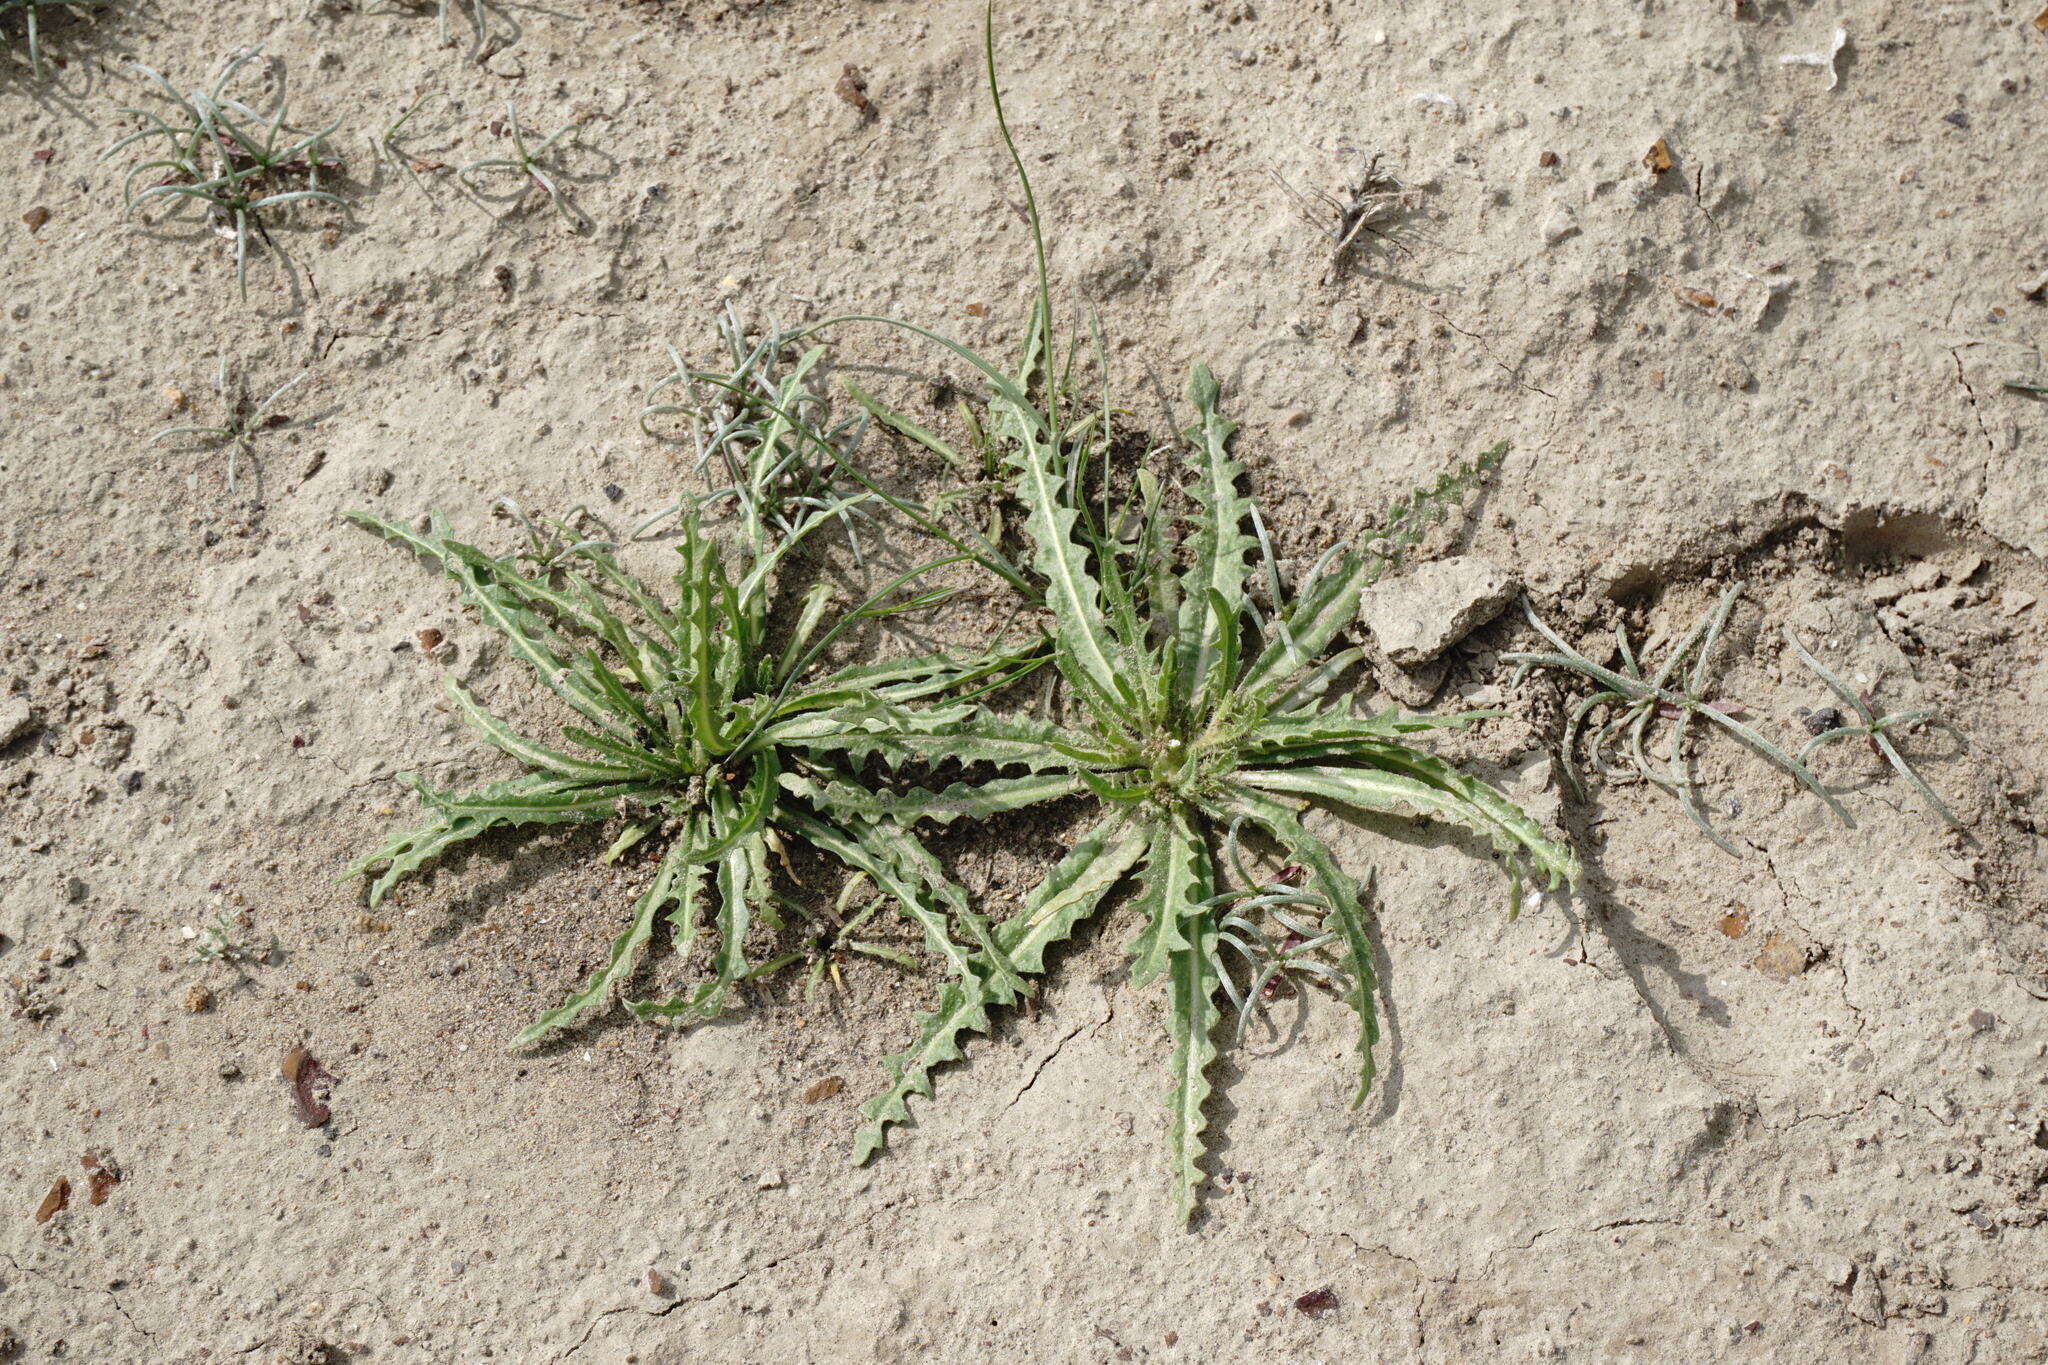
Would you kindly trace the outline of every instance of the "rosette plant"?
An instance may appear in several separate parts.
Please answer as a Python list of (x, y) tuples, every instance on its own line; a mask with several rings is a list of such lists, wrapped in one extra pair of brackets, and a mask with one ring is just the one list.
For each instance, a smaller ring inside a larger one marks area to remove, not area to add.
[[(1177, 496), (1139, 458), (1116, 470), (1119, 441), (1102, 346), (1094, 346), (1104, 389), (1098, 402), (1079, 397), (1076, 354), (1056, 352), (1044, 240), (1028, 177), (1007, 126), (995, 73), (992, 19), (984, 35), (990, 95), (1023, 192), (1036, 255), (1037, 288), (1019, 364), (1007, 368), (926, 329), (877, 318), (935, 341), (973, 366), (987, 390), (986, 414), (970, 424), (974, 448), (963, 450), (856, 388), (854, 395), (880, 423), (960, 468), (1001, 468), (1021, 513), (1022, 553), (1011, 555), (1000, 537), (900, 497), (880, 496), (1042, 606), (1064, 706), (1061, 715), (974, 714), (963, 721), (925, 713), (916, 724), (826, 737), (846, 762), (962, 762), (970, 775), (939, 790), (834, 784), (830, 776), (801, 779), (815, 799), (886, 822), (947, 824), (1074, 798), (1095, 809), (1068, 853), (948, 981), (907, 1049), (887, 1061), (892, 1083), (863, 1106), (856, 1156), (873, 1156), (914, 1095), (932, 1095), (932, 1068), (960, 1057), (962, 1036), (989, 1028), (989, 1008), (1019, 1002), (1055, 947), (1127, 889), (1133, 984), (1166, 983), (1171, 1046), (1167, 1145), (1181, 1218), (1192, 1215), (1201, 1182), (1207, 1075), (1225, 1002), (1254, 1003), (1232, 972), (1261, 985), (1298, 963), (1305, 941), (1335, 954), (1316, 974), (1336, 982), (1359, 1019), (1357, 1104), (1370, 1091), (1377, 1034), (1374, 973), (1364, 888), (1300, 817), (1310, 803), (1451, 821), (1479, 834), (1517, 873), (1526, 866), (1551, 885), (1577, 878), (1576, 858), (1495, 788), (1407, 742), (1421, 731), (1467, 725), (1494, 712), (1450, 716), (1362, 715), (1326, 694), (1365, 654), (1341, 639), (1356, 619), (1362, 592), (1501, 459), (1504, 445), (1397, 504), (1362, 546), (1329, 553), (1290, 589), (1229, 444), (1235, 426), (1218, 413), (1219, 384), (1198, 364), (1186, 387), (1197, 418), (1179, 444), (1184, 487)], [(1232, 884), (1240, 830), (1261, 831), (1290, 862), (1298, 886)], [(1285, 901), (1298, 928), (1276, 944), (1247, 914)]]
[[(648, 944), (664, 926), (679, 955), (707, 925), (714, 936), (708, 978), (675, 999), (627, 999), (636, 1018), (683, 1023), (716, 1016), (734, 986), (797, 961), (800, 950), (753, 956), (750, 932), (784, 929), (783, 912), (816, 918), (818, 912), (776, 890), (774, 869), (792, 839), (866, 876), (919, 930), (931, 953), (964, 973), (1002, 955), (988, 926), (917, 839), (901, 826), (871, 819), (858, 781), (839, 767), (832, 736), (881, 728), (942, 727), (972, 716), (971, 688), (999, 686), (1029, 661), (998, 650), (962, 660), (942, 654), (828, 668), (827, 652), (855, 624), (940, 599), (915, 587), (930, 563), (906, 572), (851, 610), (834, 610), (831, 585), (813, 585), (788, 612), (778, 610), (777, 569), (821, 527), (846, 521), (870, 495), (834, 486), (831, 464), (859, 441), (859, 430), (828, 424), (807, 382), (817, 351), (777, 376), (788, 333), (749, 349), (735, 347), (731, 375), (687, 374), (707, 390), (699, 461), (732, 482), (671, 509), (676, 566), (671, 597), (620, 566), (613, 541), (580, 538), (566, 521), (544, 527), (527, 518), (534, 545), (524, 554), (494, 555), (453, 538), (437, 516), (425, 531), (359, 512), (349, 519), (439, 565), (477, 616), (572, 714), (557, 747), (522, 734), (451, 677), (446, 691), (464, 720), (527, 771), (465, 792), (438, 790), (407, 773), (430, 817), (353, 864), (344, 875), (366, 875), (371, 905), (433, 858), (494, 830), (523, 826), (620, 821), (607, 862), (646, 839), (665, 844), (623, 930), (588, 981), (517, 1034), (512, 1045), (535, 1043), (626, 989)], [(738, 512), (722, 546), (712, 524), (726, 504)], [(851, 946), (894, 961), (903, 955), (854, 941)]]

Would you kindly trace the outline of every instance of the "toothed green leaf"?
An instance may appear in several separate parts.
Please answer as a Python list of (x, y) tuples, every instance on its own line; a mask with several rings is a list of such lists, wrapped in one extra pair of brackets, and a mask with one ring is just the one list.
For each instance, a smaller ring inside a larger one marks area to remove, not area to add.
[(1213, 891), (1210, 850), (1185, 813), (1178, 811), (1154, 823), (1150, 850), (1143, 872), (1144, 886), (1132, 904), (1141, 921), (1139, 934), (1130, 945), (1132, 985), (1148, 986), (1188, 944), (1185, 926)]
[(628, 1003), (628, 1010), (639, 1020), (658, 1022), (715, 1018), (723, 1011), (730, 986), (749, 974), (745, 943), (758, 904), (768, 895), (768, 872), (765, 842), (758, 831), (733, 842), (717, 860), (715, 875), (718, 904), (716, 914), (717, 942), (713, 950), (712, 976), (690, 994), (659, 1003), (645, 1001)]
[(1244, 745), (1244, 762), (1261, 764), (1313, 762), (1357, 756), (1366, 761), (1392, 747), (1402, 747), (1399, 742), (1403, 736), (1437, 730), (1463, 728), (1502, 713), (1490, 711), (1476, 711), (1437, 716), (1405, 714), (1391, 708), (1377, 715), (1357, 716), (1340, 709), (1264, 718), (1248, 732)]
[(1240, 687), (1249, 694), (1271, 699), (1305, 670), (1317, 664), (1332, 641), (1355, 621), (1359, 608), (1358, 593), (1366, 579), (1365, 562), (1357, 553), (1347, 552), (1304, 593), (1299, 596), (1273, 625), (1270, 638), (1243, 674)]
[[(1016, 914), (993, 927), (994, 940), (1021, 974), (1043, 973), (1045, 951), (1067, 938), (1139, 859), (1148, 842), (1143, 832), (1132, 827), (1112, 834), (1105, 825), (1083, 836), (1037, 887)], [(961, 1058), (961, 1034), (987, 1031), (987, 1005), (998, 1001), (1003, 984), (974, 974), (946, 984), (934, 1009), (917, 1017), (915, 1039), (908, 1049), (885, 1060), (893, 1078), (890, 1087), (861, 1106), (860, 1112), (867, 1121), (856, 1136), (855, 1161), (866, 1161), (885, 1145), (887, 1126), (908, 1119), (907, 1100), (910, 1095), (932, 1096), (931, 1069), (941, 1063)]]
[(1027, 511), (1025, 530), (1032, 544), (1032, 565), (1045, 582), (1045, 601), (1053, 616), (1052, 635), (1062, 672), (1071, 683), (1088, 689), (1098, 701), (1114, 709), (1127, 704), (1131, 697), (1127, 683), (1121, 681), (1109, 638), (1104, 628), (1101, 590), (1089, 567), (1087, 548), (1076, 539), (1075, 528), (1079, 515), (1071, 499), (1068, 476), (1055, 466), (1055, 452), (1029, 427), (1020, 422), (1006, 459), (1017, 472), (1016, 492)]
[(1184, 689), (1224, 684), (1229, 669), (1211, 677), (1222, 652), (1233, 647), (1242, 630), (1245, 588), (1258, 542), (1243, 526), (1252, 514), (1252, 501), (1238, 487), (1245, 470), (1225, 449), (1236, 425), (1217, 414), (1218, 385), (1206, 367), (1198, 364), (1191, 372), (1187, 392), (1198, 413), (1198, 422), (1183, 434), (1194, 479), (1189, 490), (1200, 511), (1189, 544), (1191, 559), (1181, 578), (1181, 601), (1177, 633), (1180, 656), (1178, 670)]
[(795, 773), (783, 775), (784, 789), (813, 801), (823, 808), (851, 817), (912, 823), (929, 819), (943, 825), (961, 818), (980, 819), (1071, 795), (1085, 789), (1084, 774), (1055, 772), (1016, 777), (989, 779), (978, 784), (957, 781), (937, 793), (918, 788), (905, 792), (871, 791), (838, 781), (821, 782)]
[(785, 734), (785, 743), (811, 752), (840, 754), (851, 763), (877, 756), (893, 768), (909, 761), (987, 764), (1000, 768), (1023, 767), (1035, 772), (1072, 766), (1076, 761), (1107, 762), (1085, 736), (1047, 722), (1021, 717), (1004, 717), (977, 710), (957, 717), (942, 708), (928, 708), (923, 712), (897, 721), (880, 715), (870, 723), (883, 728), (867, 729), (868, 720), (839, 712), (820, 724), (820, 733)]
[(493, 745), (525, 763), (529, 767), (577, 781), (614, 781), (642, 779), (652, 775), (647, 765), (601, 764), (576, 758), (549, 748), (520, 734), (489, 711), (452, 677), (444, 685), (467, 721)]
[(1175, 1184), (1177, 1215), (1183, 1224), (1191, 1219), (1205, 1175), (1201, 1168), (1206, 1120), (1203, 1110), (1212, 1088), (1205, 1073), (1217, 1054), (1212, 1034), (1220, 1013), (1214, 998), (1219, 983), (1215, 965), (1216, 933), (1211, 912), (1204, 909), (1189, 919), (1189, 944), (1172, 954), (1169, 967), (1168, 1031), (1173, 1047), (1170, 1063), (1171, 1083), (1167, 1102), (1169, 1164)]
[(1366, 809), (1427, 813), (1485, 835), (1505, 855), (1526, 854), (1552, 886), (1578, 880), (1579, 864), (1569, 849), (1551, 840), (1529, 816), (1487, 785), (1438, 760), (1414, 751), (1391, 746), (1374, 760), (1388, 767), (1335, 767), (1309, 766), (1279, 770), (1248, 770), (1237, 775), (1239, 783), (1267, 791), (1297, 793)]

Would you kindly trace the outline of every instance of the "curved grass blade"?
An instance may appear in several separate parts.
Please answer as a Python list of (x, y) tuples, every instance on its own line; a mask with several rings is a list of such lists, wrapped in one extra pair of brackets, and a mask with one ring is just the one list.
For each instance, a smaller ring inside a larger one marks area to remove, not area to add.
[(1359, 1079), (1351, 1104), (1356, 1109), (1368, 1098), (1376, 1073), (1374, 1053), (1379, 1034), (1375, 999), (1377, 984), (1372, 948), (1366, 929), (1370, 913), (1366, 903), (1366, 890), (1341, 867), (1324, 842), (1310, 834), (1283, 802), (1241, 787), (1232, 794), (1232, 804), (1272, 836), (1290, 859), (1304, 869), (1310, 890), (1321, 897), (1337, 921), (1348, 987), (1342, 997), (1359, 1017)]

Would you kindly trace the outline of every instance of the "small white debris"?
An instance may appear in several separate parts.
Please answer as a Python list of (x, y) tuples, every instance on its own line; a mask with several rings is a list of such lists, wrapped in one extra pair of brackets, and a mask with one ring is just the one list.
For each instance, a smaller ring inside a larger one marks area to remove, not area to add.
[(1838, 58), (1847, 41), (1846, 29), (1838, 26), (1833, 33), (1830, 47), (1825, 52), (1786, 53), (1779, 57), (1780, 65), (1806, 65), (1824, 69), (1828, 74), (1827, 89), (1834, 90), (1839, 82)]
[(180, 934), (183, 939), (189, 941), (197, 939), (199, 935), (199, 930), (194, 926), (186, 925), (180, 927)]
[(763, 1173), (757, 1183), (757, 1189), (764, 1191), (782, 1188), (785, 1179), (779, 1170), (771, 1170)]
[(1420, 91), (1410, 95), (1410, 102), (1424, 107), (1441, 109), (1448, 115), (1455, 118), (1461, 113), (1458, 101), (1447, 93), (1436, 91)]

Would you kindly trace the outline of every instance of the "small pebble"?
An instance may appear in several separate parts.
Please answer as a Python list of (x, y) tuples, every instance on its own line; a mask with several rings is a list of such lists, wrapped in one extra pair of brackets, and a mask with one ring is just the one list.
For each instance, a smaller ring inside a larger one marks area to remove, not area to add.
[(1842, 726), (1844, 719), (1839, 709), (1834, 707), (1825, 707), (1811, 712), (1803, 717), (1803, 724), (1810, 736), (1817, 736)]

